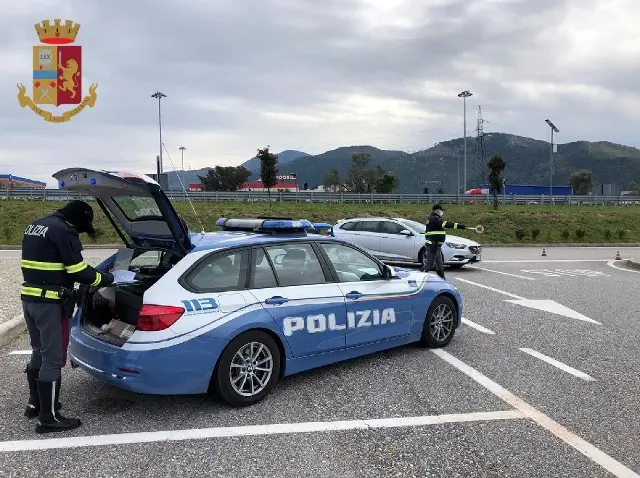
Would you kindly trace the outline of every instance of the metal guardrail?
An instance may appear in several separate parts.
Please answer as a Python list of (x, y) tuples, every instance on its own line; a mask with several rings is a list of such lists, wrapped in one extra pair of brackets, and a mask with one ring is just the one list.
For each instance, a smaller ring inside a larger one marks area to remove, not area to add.
[[(281, 192), (273, 191), (271, 195), (271, 202), (337, 203), (388, 204), (410, 203), (429, 204), (439, 202), (443, 204), (493, 204), (493, 197), (489, 195), (422, 194), (379, 194), (375, 193), (367, 194), (304, 191), (294, 192)], [(640, 196), (552, 196), (498, 195), (499, 202), (503, 204), (534, 205), (555, 204), (562, 205), (640, 205)], [(187, 200), (187, 195), (194, 201), (215, 201), (268, 202), (268, 192), (241, 191), (235, 192), (214, 192), (170, 190), (165, 193), (174, 201)], [(0, 199), (46, 200), (51, 201), (66, 201), (79, 198), (88, 199), (92, 198), (76, 193), (54, 189), (40, 189), (17, 188), (10, 190), (0, 190)]]

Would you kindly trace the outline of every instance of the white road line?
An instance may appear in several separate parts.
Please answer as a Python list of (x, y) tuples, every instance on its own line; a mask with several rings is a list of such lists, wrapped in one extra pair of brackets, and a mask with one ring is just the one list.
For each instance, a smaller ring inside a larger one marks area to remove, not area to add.
[(491, 272), (508, 276), (534, 281), (535, 279), (531, 277), (528, 277), (496, 270), (472, 266), (467, 266), (468, 268)]
[(0, 452), (10, 452), (112, 445), (172, 441), (264, 435), (319, 432), (359, 429), (409, 427), (451, 423), (519, 419), (525, 418), (524, 412), (516, 410), (482, 412), (411, 417), (401, 417), (381, 419), (273, 424), (246, 426), (174, 430), (151, 432), (129, 433), (45, 439), (10, 441), (0, 442)]
[(473, 328), (477, 330), (486, 334), (493, 335), (495, 335), (495, 332), (476, 323), (472, 321), (465, 317), (462, 318), (463, 325), (468, 325)]
[(618, 261), (614, 260), (612, 260), (607, 262), (607, 266), (608, 266), (617, 270), (618, 270), (635, 273), (640, 273), (640, 271), (636, 270), (619, 267), (615, 265)]
[(464, 282), (496, 292), (513, 298), (519, 300), (525, 300), (525, 298), (512, 294), (508, 292), (497, 289), (481, 284), (457, 277), (456, 276), (456, 280)]
[(564, 263), (587, 262), (607, 262), (607, 259), (539, 259), (537, 260), (483, 260), (482, 263), (546, 263), (557, 262)]
[(638, 474), (558, 423), (486, 376), (442, 349), (430, 349), (433, 353), (468, 376), (504, 401), (523, 413), (529, 418), (541, 426), (614, 475), (619, 478), (640, 478)]
[(570, 374), (587, 381), (595, 381), (595, 379), (587, 374), (581, 371), (567, 365), (559, 361), (534, 350), (529, 348), (520, 348), (519, 350), (539, 359), (564, 371)]
[(15, 350), (17, 351), (12, 351), (7, 354), (8, 355), (31, 355), (32, 351), (33, 350)]

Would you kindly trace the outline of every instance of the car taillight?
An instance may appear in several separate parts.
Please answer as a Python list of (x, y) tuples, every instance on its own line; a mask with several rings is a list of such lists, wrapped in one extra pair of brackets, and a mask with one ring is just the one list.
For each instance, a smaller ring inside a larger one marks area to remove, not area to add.
[(180, 307), (169, 306), (151, 305), (145, 304), (142, 307), (138, 315), (136, 330), (143, 331), (158, 331), (167, 329), (172, 325), (184, 314), (185, 310)]

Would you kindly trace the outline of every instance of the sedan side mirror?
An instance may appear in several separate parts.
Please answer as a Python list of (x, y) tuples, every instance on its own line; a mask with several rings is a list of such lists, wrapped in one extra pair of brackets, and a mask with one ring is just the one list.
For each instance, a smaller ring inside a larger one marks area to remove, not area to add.
[(415, 234), (407, 229), (405, 229), (401, 231), (400, 232), (401, 235), (409, 236), (413, 236)]
[(383, 267), (383, 277), (385, 280), (389, 280), (393, 278), (395, 275), (395, 271), (392, 267), (385, 264)]

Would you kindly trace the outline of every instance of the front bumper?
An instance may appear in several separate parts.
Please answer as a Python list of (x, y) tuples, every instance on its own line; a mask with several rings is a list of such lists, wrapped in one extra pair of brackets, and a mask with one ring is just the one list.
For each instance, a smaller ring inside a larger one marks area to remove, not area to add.
[(480, 262), (482, 259), (482, 246), (468, 246), (463, 249), (453, 249), (453, 254), (448, 260), (444, 262), (445, 265), (466, 264)]
[(69, 359), (72, 367), (78, 367), (99, 380), (136, 393), (174, 395), (206, 393), (209, 387), (211, 375), (219, 355), (225, 346), (220, 341), (201, 336), (171, 347), (145, 351), (128, 351), (95, 338), (85, 332), (78, 326), (73, 326), (69, 346)]

